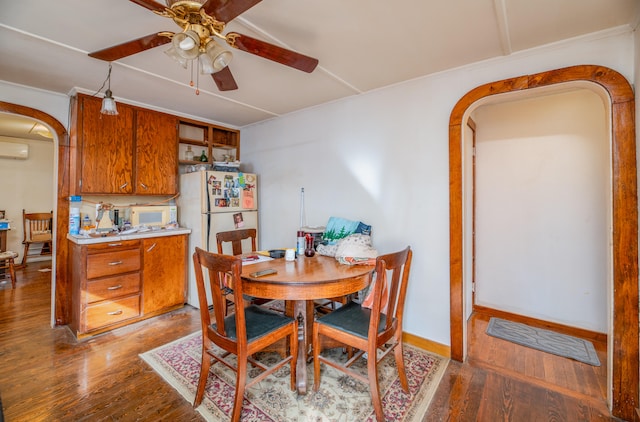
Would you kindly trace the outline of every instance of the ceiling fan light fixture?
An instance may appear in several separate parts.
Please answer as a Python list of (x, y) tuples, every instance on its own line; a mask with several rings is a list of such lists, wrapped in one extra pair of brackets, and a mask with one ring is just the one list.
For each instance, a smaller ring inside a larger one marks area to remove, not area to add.
[(200, 62), (201, 73), (208, 74), (216, 73), (226, 67), (230, 62), (232, 58), (232, 53), (221, 46), (212, 39), (206, 45), (205, 51), (199, 56)]
[(187, 30), (183, 32), (175, 34), (172, 39), (172, 45), (178, 55), (187, 60), (192, 60), (198, 57), (200, 45), (200, 38), (196, 32), (192, 30)]
[(176, 48), (172, 45), (171, 46), (171, 47), (165, 51), (165, 55), (166, 54), (181, 65), (183, 68), (187, 69), (188, 59), (184, 58), (178, 53)]

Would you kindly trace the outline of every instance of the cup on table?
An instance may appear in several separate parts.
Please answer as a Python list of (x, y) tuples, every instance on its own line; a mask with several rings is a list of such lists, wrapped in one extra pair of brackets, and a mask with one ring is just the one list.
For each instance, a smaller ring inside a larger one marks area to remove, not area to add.
[(293, 249), (286, 249), (285, 254), (285, 260), (288, 261), (294, 261), (295, 259), (295, 250)]

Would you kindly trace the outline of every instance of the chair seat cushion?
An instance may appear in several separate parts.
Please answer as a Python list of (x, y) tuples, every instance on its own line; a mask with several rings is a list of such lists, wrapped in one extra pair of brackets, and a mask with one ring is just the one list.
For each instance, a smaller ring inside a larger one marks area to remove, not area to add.
[(34, 242), (38, 242), (51, 241), (52, 239), (52, 235), (51, 231), (33, 231), (31, 235), (31, 241)]
[[(256, 305), (252, 305), (245, 308), (245, 315), (247, 335), (247, 341), (250, 342), (267, 334), (292, 322), (292, 318), (284, 316), (283, 315)], [(237, 337), (236, 328), (235, 314), (225, 317), (225, 326), (227, 333), (227, 337), (234, 339)], [(215, 323), (212, 325), (215, 330)]]
[(18, 257), (18, 254), (12, 251), (3, 251), (5, 252), (0, 252), (0, 260), (12, 259), (12, 258), (14, 259)]
[[(363, 308), (360, 304), (353, 302), (349, 303), (328, 314), (317, 319), (317, 323), (333, 327), (367, 340), (371, 314), (371, 309)], [(379, 332), (383, 332), (386, 321), (386, 316), (381, 314), (380, 319)]]

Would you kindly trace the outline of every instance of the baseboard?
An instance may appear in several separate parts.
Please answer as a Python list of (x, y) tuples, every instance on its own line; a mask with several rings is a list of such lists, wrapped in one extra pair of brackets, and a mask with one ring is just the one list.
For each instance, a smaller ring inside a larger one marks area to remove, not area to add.
[(411, 345), (436, 354), (447, 358), (451, 357), (450, 347), (430, 340), (425, 339), (415, 335), (405, 332), (403, 332), (402, 338), (404, 342)]

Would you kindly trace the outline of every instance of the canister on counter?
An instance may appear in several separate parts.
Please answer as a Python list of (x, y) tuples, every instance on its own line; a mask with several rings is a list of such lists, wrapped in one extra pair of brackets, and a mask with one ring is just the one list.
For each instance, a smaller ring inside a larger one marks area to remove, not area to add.
[(305, 235), (304, 231), (300, 230), (297, 233), (297, 252), (298, 256), (302, 256), (304, 254), (305, 250)]

